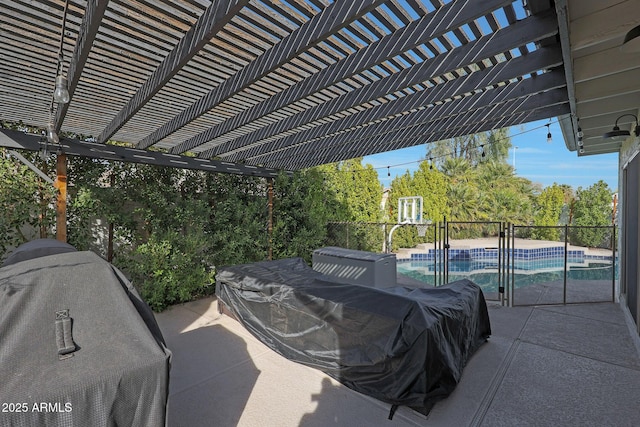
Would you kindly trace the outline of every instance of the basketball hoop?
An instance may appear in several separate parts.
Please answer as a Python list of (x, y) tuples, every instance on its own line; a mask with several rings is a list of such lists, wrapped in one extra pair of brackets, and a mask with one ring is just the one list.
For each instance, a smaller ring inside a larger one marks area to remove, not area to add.
[(429, 224), (417, 224), (416, 226), (417, 228), (419, 238), (420, 237), (424, 237), (428, 228)]

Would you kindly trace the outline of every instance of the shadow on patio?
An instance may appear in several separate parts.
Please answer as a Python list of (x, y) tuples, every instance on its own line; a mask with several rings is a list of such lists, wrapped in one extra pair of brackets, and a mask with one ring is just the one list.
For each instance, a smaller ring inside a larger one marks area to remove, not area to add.
[(237, 321), (219, 314), (215, 297), (173, 307), (156, 317), (174, 356), (170, 383), (169, 426), (363, 426), (386, 425), (392, 426), (551, 425), (635, 426), (640, 415), (637, 399), (640, 394), (640, 351), (637, 338), (631, 334), (627, 319), (618, 304), (608, 303), (536, 307), (515, 307), (489, 306), (493, 335), (471, 359), (456, 390), (445, 400), (438, 403), (427, 417), (401, 406), (392, 421), (387, 420), (389, 405), (348, 389), (319, 371), (287, 360), (269, 349), (254, 338)]

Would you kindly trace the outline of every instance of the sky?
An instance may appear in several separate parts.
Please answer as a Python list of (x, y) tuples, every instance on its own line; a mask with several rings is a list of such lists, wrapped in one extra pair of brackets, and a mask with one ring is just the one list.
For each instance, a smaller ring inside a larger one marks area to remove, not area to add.
[[(577, 152), (568, 151), (558, 121), (554, 118), (512, 127), (510, 131), (512, 147), (509, 152), (508, 163), (515, 167), (516, 175), (526, 178), (535, 183), (540, 183), (544, 188), (554, 183), (571, 185), (575, 190), (579, 187), (586, 188), (601, 180), (607, 183), (610, 189), (614, 191), (618, 189), (618, 153), (594, 155), (578, 157)], [(364, 157), (363, 164), (370, 164), (377, 169), (379, 179), (384, 187), (390, 187), (392, 179), (403, 174), (408, 170), (412, 172), (416, 170), (421, 160), (425, 158), (427, 150), (427, 144)], [(549, 129), (552, 135), (552, 142), (547, 144), (547, 129), (546, 124), (550, 124)]]

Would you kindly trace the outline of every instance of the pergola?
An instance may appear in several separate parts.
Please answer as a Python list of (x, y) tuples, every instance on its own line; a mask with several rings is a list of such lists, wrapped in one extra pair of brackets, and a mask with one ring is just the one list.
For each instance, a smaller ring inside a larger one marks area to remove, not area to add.
[[(623, 54), (618, 48), (627, 31), (637, 25), (638, 0), (335, 0), (40, 0), (11, 0), (0, 3), (0, 120), (17, 121), (43, 129), (50, 123), (57, 134), (87, 136), (82, 138), (60, 138), (60, 148), (65, 154), (272, 177), (280, 170), (292, 171), (318, 165), (547, 118), (559, 118), (568, 148), (586, 154), (617, 151), (620, 143), (601, 140), (620, 115), (634, 112), (639, 93), (640, 62), (635, 55)], [(45, 136), (2, 130), (0, 145), (36, 151), (51, 145)], [(57, 75), (66, 76), (71, 102), (64, 104), (51, 101)], [(628, 115), (618, 123), (624, 126), (634, 121)]]
[[(153, 157), (179, 166), (188, 152), (196, 156), (189, 163), (230, 168), (253, 164), (252, 172), (267, 172), (266, 168), (292, 170), (568, 113), (569, 107), (556, 12), (543, 8), (527, 13), (515, 2), (502, 0), (449, 2), (360, 0), (331, 2), (316, 0), (274, 1), (68, 1), (9, 1), (1, 5), (3, 58), (0, 118), (43, 127), (52, 122), (56, 130), (91, 136), (90, 142), (63, 139), (64, 153), (147, 162)], [(67, 78), (71, 101), (67, 104), (52, 103), (53, 84), (60, 70)], [(24, 148), (36, 149), (44, 138), (12, 138)], [(111, 140), (128, 143), (131, 149), (116, 151), (106, 144)], [(213, 158), (227, 162), (221, 165), (209, 161)]]

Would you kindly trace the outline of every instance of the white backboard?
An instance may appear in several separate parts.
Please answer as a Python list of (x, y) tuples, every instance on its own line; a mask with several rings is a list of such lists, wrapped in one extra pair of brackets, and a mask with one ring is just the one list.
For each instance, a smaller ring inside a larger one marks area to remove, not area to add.
[(421, 224), (423, 221), (423, 200), (422, 196), (411, 196), (409, 197), (402, 197), (398, 199), (398, 223), (404, 223)]

